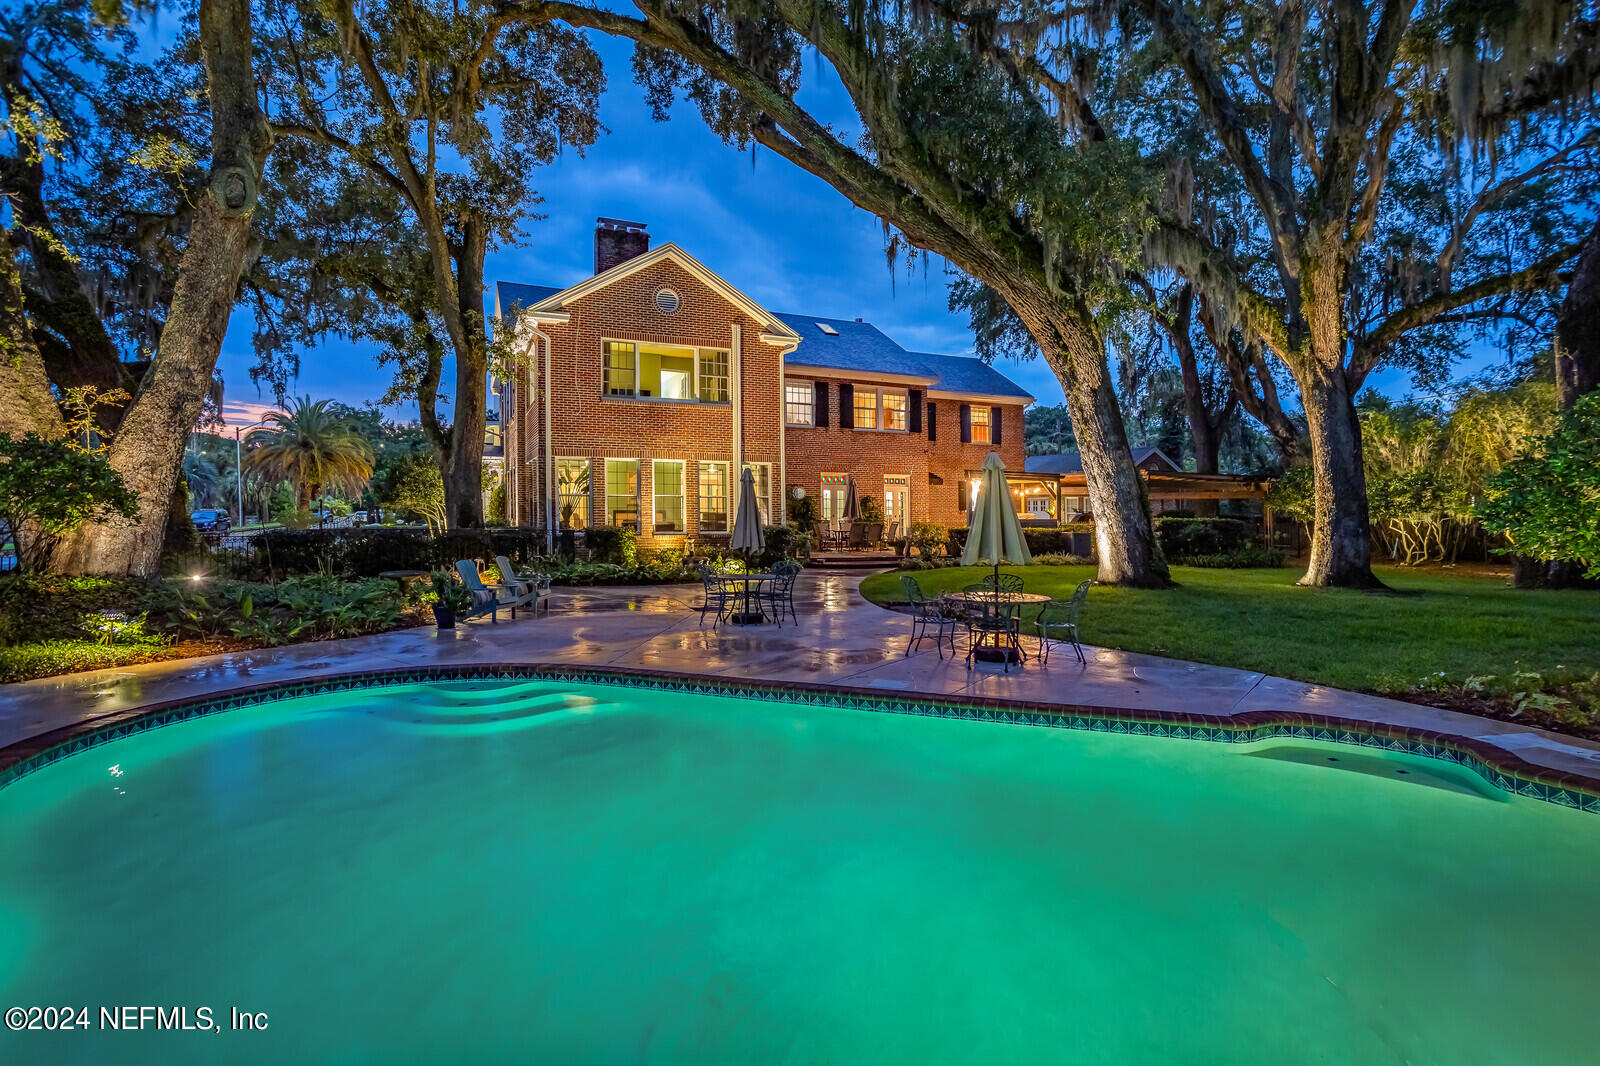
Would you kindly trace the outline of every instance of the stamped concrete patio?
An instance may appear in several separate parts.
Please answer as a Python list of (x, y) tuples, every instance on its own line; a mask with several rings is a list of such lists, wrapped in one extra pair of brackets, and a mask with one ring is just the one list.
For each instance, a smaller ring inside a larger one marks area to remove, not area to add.
[(1239, 670), (1086, 646), (1088, 665), (1080, 665), (1070, 651), (1004, 674), (997, 665), (967, 669), (962, 658), (938, 658), (929, 639), (910, 657), (904, 656), (911, 620), (867, 602), (856, 590), (862, 573), (807, 570), (797, 584), (798, 625), (703, 628), (691, 606), (700, 596), (699, 586), (556, 589), (548, 616), (476, 620), (453, 631), (424, 627), (373, 636), (112, 669), (0, 686), (0, 747), (56, 729), (149, 704), (277, 681), (365, 670), (466, 663), (565, 663), (685, 672), (776, 681), (821, 682), (883, 691), (914, 692), (1219, 715), (1256, 711), (1296, 711), (1427, 729), (1489, 743), (1539, 766), (1600, 779), (1600, 745), (1531, 728)]

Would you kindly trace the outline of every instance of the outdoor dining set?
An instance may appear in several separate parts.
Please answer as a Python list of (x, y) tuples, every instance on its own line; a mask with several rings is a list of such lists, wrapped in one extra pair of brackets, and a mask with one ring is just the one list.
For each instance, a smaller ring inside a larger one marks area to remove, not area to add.
[(1079, 621), (1092, 581), (1080, 582), (1069, 600), (1057, 600), (1041, 594), (1023, 592), (1021, 577), (1000, 574), (987, 577), (980, 583), (934, 597), (927, 596), (912, 574), (901, 574), (900, 581), (914, 623), (904, 656), (917, 649), (925, 638), (932, 635), (941, 660), (948, 640), (952, 656), (958, 654), (957, 635), (964, 632), (967, 638), (967, 665), (970, 670), (974, 661), (1000, 662), (1008, 673), (1011, 665), (1025, 663), (1030, 657), (1022, 642), (1022, 611), (1030, 605), (1041, 605), (1035, 624), (1035, 657), (1047, 665), (1053, 644), (1070, 644), (1082, 665), (1086, 662), (1079, 638)]

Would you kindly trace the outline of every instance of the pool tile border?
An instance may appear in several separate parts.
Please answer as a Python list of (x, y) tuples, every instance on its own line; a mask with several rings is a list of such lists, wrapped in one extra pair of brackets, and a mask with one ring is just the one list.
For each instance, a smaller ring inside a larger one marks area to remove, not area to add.
[(419, 682), (525, 680), (607, 684), (635, 688), (965, 720), (1230, 743), (1248, 743), (1277, 738), (1323, 741), (1401, 752), (1449, 762), (1470, 769), (1501, 790), (1600, 815), (1600, 780), (1538, 766), (1484, 741), (1421, 729), (1297, 712), (1255, 711), (1228, 716), (912, 693), (885, 694), (841, 685), (747, 680), (673, 672), (537, 663), (501, 663), (390, 669), (340, 674), (250, 687), (213, 695), (168, 701), (93, 718), (0, 749), (0, 789), (64, 758), (124, 737), (179, 722), (282, 699)]

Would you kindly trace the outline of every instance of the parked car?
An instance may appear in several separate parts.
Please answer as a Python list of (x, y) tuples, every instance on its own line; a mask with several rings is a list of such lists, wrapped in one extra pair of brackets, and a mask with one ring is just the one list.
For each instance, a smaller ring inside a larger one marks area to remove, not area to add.
[(193, 510), (190, 517), (197, 529), (203, 533), (212, 533), (221, 534), (229, 531), (231, 524), (229, 514), (226, 510), (212, 509)]

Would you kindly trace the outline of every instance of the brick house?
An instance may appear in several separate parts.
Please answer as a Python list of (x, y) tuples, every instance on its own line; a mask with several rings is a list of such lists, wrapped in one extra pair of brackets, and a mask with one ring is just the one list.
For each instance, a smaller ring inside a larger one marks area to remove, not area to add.
[(555, 530), (629, 524), (645, 543), (665, 544), (682, 537), (713, 538), (729, 534), (741, 468), (753, 467), (764, 522), (782, 524), (791, 500), (811, 495), (826, 518), (837, 514), (848, 480), (883, 504), (887, 519), (964, 526), (973, 477), (989, 450), (998, 450), (1009, 470), (1023, 470), (1023, 411), (1033, 397), (978, 359), (910, 352), (864, 321), (768, 312), (672, 242), (651, 249), (644, 225), (601, 218), (595, 234), (595, 276), (565, 289), (501, 282), (496, 288), (494, 313), (501, 335), (509, 337), (522, 369), (498, 387), (502, 420), (490, 433), (516, 523)]

